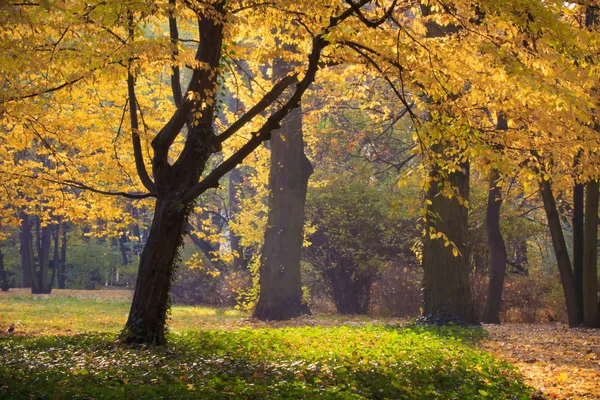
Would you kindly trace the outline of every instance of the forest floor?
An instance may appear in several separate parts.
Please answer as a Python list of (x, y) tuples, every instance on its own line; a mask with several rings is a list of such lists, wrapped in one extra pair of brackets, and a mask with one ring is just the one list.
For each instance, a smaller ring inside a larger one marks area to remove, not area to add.
[[(526, 384), (543, 394), (540, 398), (557, 399), (600, 399), (600, 332), (587, 329), (569, 329), (561, 324), (507, 324), (499, 326), (485, 325), (486, 335), (479, 335), (472, 345), (514, 365), (524, 378)], [(0, 337), (9, 324), (15, 323), (17, 336), (68, 335), (90, 332), (118, 333), (125, 321), (132, 291), (120, 290), (76, 291), (70, 290), (55, 290), (52, 295), (33, 296), (23, 289), (12, 289), (7, 293), (0, 293)], [(242, 311), (222, 308), (174, 306), (172, 310), (170, 328), (174, 332), (223, 330), (232, 331), (247, 329), (262, 331), (274, 328), (333, 328), (343, 327), (358, 328), (372, 326), (397, 326), (405, 321), (394, 319), (363, 316), (346, 317), (337, 315), (321, 314), (285, 322), (263, 322), (251, 319)]]
[(488, 339), (481, 342), (481, 347), (495, 356), (514, 364), (525, 378), (525, 382), (538, 390), (551, 399), (600, 399), (600, 331), (591, 329), (569, 329), (564, 324), (520, 324), (486, 325), (486, 329), (489, 333)]

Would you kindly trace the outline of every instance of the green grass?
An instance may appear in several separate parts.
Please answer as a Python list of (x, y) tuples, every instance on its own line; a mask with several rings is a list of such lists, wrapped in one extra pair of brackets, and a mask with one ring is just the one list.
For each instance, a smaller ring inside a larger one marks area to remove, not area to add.
[[(171, 318), (188, 328), (169, 334), (169, 348), (123, 348), (115, 345), (114, 338), (127, 311), (127, 301), (70, 298), (32, 298), (25, 296), (0, 297), (0, 322), (16, 311), (29, 326), (40, 328), (51, 313), (56, 332), (40, 331), (36, 333), (0, 337), (0, 398), (20, 399), (41, 398), (71, 399), (75, 398), (114, 399), (126, 398), (293, 399), (529, 399), (533, 391), (524, 385), (512, 366), (474, 348), (473, 344), (486, 334), (482, 329), (446, 328), (424, 328), (401, 326), (330, 326), (253, 329), (249, 328), (232, 329), (232, 321), (240, 321), (241, 315), (236, 311), (206, 308), (176, 307)], [(193, 328), (201, 319), (215, 326), (229, 329), (201, 330)], [(71, 334), (81, 328), (98, 329), (100, 333)], [(70, 334), (60, 331), (64, 326), (72, 326)]]

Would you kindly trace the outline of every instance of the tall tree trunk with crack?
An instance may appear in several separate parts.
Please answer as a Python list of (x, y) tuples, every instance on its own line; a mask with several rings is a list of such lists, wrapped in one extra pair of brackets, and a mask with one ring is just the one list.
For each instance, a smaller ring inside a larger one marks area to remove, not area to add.
[[(270, 141), (271, 155), (269, 186), (270, 190), (268, 219), (259, 272), (260, 293), (258, 302), (253, 314), (254, 317), (263, 320), (287, 320), (310, 312), (307, 305), (302, 302), (302, 293), (300, 267), (301, 253), (303, 240), (304, 212), (308, 181), (313, 171), (311, 164), (304, 153), (302, 125), (302, 112), (299, 106), (287, 116), (278, 132), (274, 132)], [(290, 69), (290, 65), (276, 59), (273, 74), (275, 78), (286, 75)]]

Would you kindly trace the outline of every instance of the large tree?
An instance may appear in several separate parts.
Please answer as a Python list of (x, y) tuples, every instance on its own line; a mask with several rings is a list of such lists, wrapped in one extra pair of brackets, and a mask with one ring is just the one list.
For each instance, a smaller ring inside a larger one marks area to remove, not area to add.
[[(101, 189), (90, 184), (61, 176), (46, 179), (58, 185), (66, 183), (77, 189), (141, 199), (154, 198), (154, 215), (147, 240), (141, 255), (133, 302), (121, 339), (125, 343), (165, 344), (165, 325), (168, 313), (171, 280), (189, 215), (197, 198), (209, 189), (218, 187), (220, 179), (271, 136), (288, 114), (299, 106), (301, 98), (315, 78), (323, 50), (345, 32), (338, 27), (347, 23), (350, 35), (364, 16), (360, 10), (371, 1), (341, 2), (317, 8), (314, 16), (306, 16), (298, 28), (298, 36), (303, 38), (303, 53), (298, 55), (300, 66), (267, 88), (261, 88), (252, 104), (230, 125), (215, 131), (215, 112), (219, 98), (220, 79), (224, 76), (224, 53), (232, 63), (231, 52), (239, 51), (239, 56), (249, 56), (251, 48), (231, 47), (232, 38), (239, 44), (255, 38), (255, 33), (248, 32), (248, 26), (261, 27), (263, 41), (281, 34), (270, 28), (274, 19), (305, 15), (301, 12), (308, 3), (264, 4), (240, 1), (170, 2), (104, 2), (90, 7), (70, 2), (46, 9), (25, 5), (2, 9), (4, 22), (15, 18), (14, 24), (36, 24), (45, 16), (49, 24), (45, 31), (30, 30), (20, 39), (43, 42), (47, 38), (51, 43), (47, 57), (39, 57), (37, 62), (49, 66), (47, 74), (26, 84), (20, 78), (23, 73), (17, 67), (5, 71), (10, 87), (1, 100), (14, 117), (15, 125), (19, 123), (18, 110), (39, 100), (58, 109), (66, 100), (64, 95), (70, 89), (88, 93), (90, 83), (103, 78), (115, 88), (111, 95), (120, 92), (113, 103), (105, 99), (101, 104), (110, 111), (120, 108), (129, 110), (129, 121), (133, 152), (127, 157), (144, 188), (144, 192), (129, 192), (113, 185)], [(148, 103), (165, 104), (156, 85), (141, 84), (160, 74), (166, 65), (171, 69), (172, 98), (176, 108), (167, 116), (147, 107)], [(228, 150), (222, 162), (205, 175), (208, 159), (223, 149), (233, 137), (242, 133), (249, 135), (237, 147)], [(114, 153), (108, 141), (90, 144), (95, 157)], [(181, 87), (180, 66), (192, 70), (186, 90)], [(77, 121), (81, 126), (69, 126), (77, 135), (84, 129), (93, 131), (93, 127), (83, 119)], [(267, 45), (258, 49), (261, 57), (276, 58)], [(37, 52), (20, 54), (18, 59), (33, 62)], [(89, 164), (78, 172), (87, 173), (94, 168)], [(187, 37), (195, 26), (197, 39)], [(122, 93), (119, 81), (127, 83), (126, 92)], [(95, 183), (111, 182), (108, 175)], [(186, 32), (186, 39), (179, 38), (179, 29)], [(119, 118), (114, 118), (111, 129), (119, 125)], [(43, 106), (35, 111), (48, 115)], [(118, 97), (127, 99), (125, 109)], [(189, 43), (197, 44), (193, 50), (187, 47)], [(125, 162), (116, 155), (116, 164)], [(168, 25), (168, 35), (161, 32)], [(150, 157), (150, 170), (146, 161)]]

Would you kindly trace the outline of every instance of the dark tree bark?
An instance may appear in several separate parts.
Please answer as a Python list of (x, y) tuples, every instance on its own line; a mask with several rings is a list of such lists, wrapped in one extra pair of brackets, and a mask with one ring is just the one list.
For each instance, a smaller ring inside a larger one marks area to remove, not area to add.
[[(259, 283), (260, 287), (259, 299), (253, 317), (263, 320), (286, 320), (310, 312), (302, 300), (300, 265), (301, 253), (303, 240), (304, 212), (308, 180), (313, 171), (312, 167), (304, 152), (302, 125), (302, 111), (299, 107), (290, 113), (284, 121), (280, 130), (271, 137), (271, 156), (269, 186), (270, 190), (268, 222), (262, 252)], [(278, 59), (274, 66), (274, 77), (285, 76), (291, 67)]]
[[(437, 316), (442, 316), (448, 313), (469, 324), (479, 324), (473, 303), (470, 285), (468, 255), (466, 251), (468, 224), (468, 209), (459, 203), (456, 196), (449, 198), (441, 194), (438, 171), (434, 168), (430, 173), (431, 182), (427, 195), (427, 213), (426, 234), (424, 240), (422, 263), (424, 274), (423, 280), (424, 302), (423, 314), (426, 320), (435, 320)], [(469, 164), (464, 164), (462, 170), (456, 171), (449, 174), (448, 181), (463, 199), (469, 199)], [(452, 251), (453, 245), (446, 247), (444, 239), (430, 238), (430, 228), (434, 228), (436, 232), (441, 232), (446, 235), (450, 241), (454, 243), (459, 252), (459, 256), (454, 256)]]
[(38, 233), (41, 234), (40, 245), (40, 252), (38, 253), (39, 267), (39, 287), (40, 293), (47, 293), (48, 287), (48, 271), (50, 263), (51, 239), (52, 227), (49, 225), (47, 225), (38, 230)]
[(598, 303), (597, 257), (598, 221), (599, 186), (598, 181), (591, 181), (586, 184), (585, 215), (585, 232), (584, 241), (583, 264), (583, 326), (594, 328), (599, 326)]
[(578, 183), (573, 186), (573, 216), (572, 220), (573, 236), (573, 266), (577, 301), (580, 309), (583, 310), (583, 264), (584, 242), (584, 185)]
[(3, 255), (1, 249), (0, 250), (0, 290), (6, 292), (9, 290), (9, 286), (7, 278), (7, 275), (4, 266), (4, 262)]
[(582, 311), (577, 300), (574, 276), (567, 248), (555, 199), (552, 191), (550, 182), (543, 179), (540, 183), (540, 192), (544, 205), (545, 210), (552, 239), (553, 246), (556, 257), (567, 308), (568, 319), (570, 327), (576, 327), (580, 325), (582, 321)]
[(37, 277), (34, 254), (33, 243), (33, 237), (29, 215), (25, 213), (21, 213), (21, 223), (19, 239), (20, 237), (20, 244), (21, 264), (24, 276), (24, 283), (28, 283), (32, 293), (40, 293), (39, 281), (38, 281)]
[(67, 235), (68, 225), (65, 221), (61, 224), (62, 230), (61, 228), (62, 236), (61, 241), (60, 258), (58, 266), (58, 273), (57, 277), (58, 289), (66, 289), (66, 266), (67, 244)]
[(49, 283), (46, 289), (46, 294), (51, 294), (57, 274), (59, 267), (59, 242), (60, 224), (54, 225), (54, 231), (52, 236), (54, 243), (54, 251), (52, 265), (52, 269), (51, 278)]
[(507, 253), (505, 243), (500, 228), (500, 212), (502, 201), (502, 195), (500, 187), (497, 186), (500, 176), (497, 168), (490, 171), (488, 200), (486, 218), (486, 226), (487, 236), (490, 258), (490, 278), (483, 322), (486, 323), (500, 324), (500, 313), (502, 301), (502, 295), (507, 263)]

